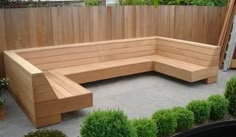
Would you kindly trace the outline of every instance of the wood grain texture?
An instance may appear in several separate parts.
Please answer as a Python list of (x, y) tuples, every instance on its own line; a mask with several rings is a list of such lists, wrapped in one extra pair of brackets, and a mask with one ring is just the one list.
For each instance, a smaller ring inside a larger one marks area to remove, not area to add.
[[(146, 72), (151, 71), (155, 71), (177, 78), (187, 81), (193, 82), (205, 79), (214, 82), (211, 78), (217, 76), (218, 72), (218, 60), (220, 53), (219, 47), (211, 45), (161, 37), (145, 37), (143, 38), (136, 38), (120, 40), (116, 40), (78, 44), (74, 44), (51, 47), (38, 48), (14, 50), (4, 52), (6, 64), (6, 72), (11, 81), (10, 90), (12, 94), (36, 127), (41, 127), (57, 123), (61, 121), (61, 113), (65, 113), (93, 106), (93, 93), (78, 84), (100, 80)], [(96, 10), (102, 10), (97, 7), (90, 10), (97, 16)], [(103, 39), (103, 36), (99, 37), (92, 36), (93, 39)], [(139, 29), (145, 34), (146, 30)], [(145, 12), (143, 16), (147, 14)]]
[(2, 51), (7, 49), (6, 33), (3, 32), (6, 32), (5, 27), (5, 22), (4, 17), (5, 11), (2, 9), (0, 9), (0, 21), (1, 19), (0, 24), (0, 77), (4, 76), (5, 73), (4, 68), (4, 62), (3, 53)]
[(18, 58), (14, 58), (18, 55), (12, 56), (15, 53), (9, 53), (11, 54), (5, 53), (4, 56), (5, 63), (6, 75), (11, 81), (9, 84), (9, 91), (14, 98), (24, 111), (25, 113), (34, 124), (36, 123), (36, 118), (34, 102), (33, 88), (32, 81), (32, 73), (31, 73), (23, 68), (24, 64), (19, 61), (18, 63)]
[(66, 44), (90, 42), (119, 39), (140, 37), (157, 36), (163, 36), (167, 37), (206, 43), (216, 45), (218, 41), (223, 24), (226, 10), (226, 7), (177, 6), (158, 6), (158, 8), (154, 8), (153, 6), (122, 6), (106, 7), (100, 6), (102, 7), (61, 7), (18, 9), (0, 9), (0, 20), (1, 18), (0, 29), (0, 74), (3, 74), (3, 65), (1, 57), (2, 51), (5, 49), (19, 49), (33, 47), (37, 47), (52, 46)]

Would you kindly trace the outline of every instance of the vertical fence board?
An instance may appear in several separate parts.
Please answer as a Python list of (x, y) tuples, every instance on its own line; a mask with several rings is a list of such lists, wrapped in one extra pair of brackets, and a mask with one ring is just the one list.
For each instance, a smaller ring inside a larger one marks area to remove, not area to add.
[(1, 19), (0, 24), (0, 79), (4, 74), (4, 66), (3, 59), (3, 55), (2, 51), (7, 49), (6, 40), (5, 26), (4, 15), (4, 9), (0, 9), (0, 21)]
[(33, 9), (29, 9), (29, 18), (30, 30), (31, 45), (28, 46), (32, 47), (36, 47), (49, 46), (53, 45), (52, 23), (51, 8), (31, 8)]

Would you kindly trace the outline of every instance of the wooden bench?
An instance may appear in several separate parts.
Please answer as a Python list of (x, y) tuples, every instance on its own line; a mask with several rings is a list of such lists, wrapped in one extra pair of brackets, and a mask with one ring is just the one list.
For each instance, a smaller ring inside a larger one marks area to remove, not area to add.
[(203, 80), (207, 83), (215, 82), (217, 77), (220, 48), (216, 46), (174, 39), (159, 37), (150, 37), (148, 38), (143, 38), (120, 40), (79, 44), (65, 45), (53, 47), (25, 49), (4, 52), (5, 65), (6, 69), (6, 74), (11, 80), (9, 87), (10, 92), (36, 127), (41, 127), (61, 122), (61, 113), (63, 113), (93, 106), (93, 100), (92, 93), (79, 84), (116, 77), (130, 75), (143, 72), (154, 71), (158, 72), (187, 81), (192, 82)]

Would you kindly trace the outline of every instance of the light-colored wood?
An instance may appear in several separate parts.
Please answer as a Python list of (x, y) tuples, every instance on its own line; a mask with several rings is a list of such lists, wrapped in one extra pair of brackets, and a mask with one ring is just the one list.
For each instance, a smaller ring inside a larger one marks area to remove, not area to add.
[(213, 77), (208, 78), (205, 80), (203, 81), (207, 84), (211, 84), (216, 82), (217, 80), (217, 76), (213, 76)]
[[(123, 65), (121, 60), (117, 65), (114, 61), (104, 64), (100, 64), (106, 66), (106, 67), (101, 68), (100, 66), (95, 70), (91, 71), (87, 71), (73, 74), (69, 75), (67, 75), (67, 77), (76, 82), (81, 84), (84, 83), (95, 81), (112, 78), (121, 76), (125, 76), (139, 73), (152, 71), (153, 69), (153, 64), (151, 60), (141, 61), (133, 61), (135, 60), (139, 60), (139, 58), (133, 58), (133, 60), (130, 60), (128, 64), (126, 60), (125, 59)], [(142, 60), (141, 58), (140, 60)]]
[[(12, 94), (36, 127), (41, 127), (57, 123), (61, 121), (61, 113), (77, 110), (93, 106), (93, 96), (91, 92), (78, 84), (100, 80), (146, 72), (151, 71), (156, 71), (180, 79), (191, 82), (207, 79), (217, 76), (218, 70), (218, 59), (220, 51), (219, 48), (212, 45), (184, 41), (161, 37), (148, 37), (132, 39), (118, 40), (103, 42), (96, 42), (81, 44), (62, 45), (57, 47), (36, 48), (10, 51), (5, 51), (6, 69), (7, 75), (12, 79), (10, 87)], [(93, 40), (103, 39), (104, 36), (99, 37), (93, 36)], [(129, 37), (133, 37), (133, 32), (129, 32)], [(94, 12), (101, 8), (96, 8), (91, 11)], [(148, 31), (142, 30), (145, 34)], [(126, 31), (133, 31), (131, 29)]]
[(165, 6), (161, 5), (156, 8), (152, 6), (143, 6), (95, 7), (58, 7), (36, 8), (0, 9), (0, 44), (0, 74), (3, 74), (3, 62), (2, 51), (7, 49), (9, 50), (36, 47), (41, 47), (77, 43), (111, 40), (140, 37), (159, 36), (182, 39), (216, 45), (220, 36), (221, 30), (225, 20), (226, 7), (181, 6)]
[[(93, 102), (92, 97), (92, 93), (88, 94), (84, 94), (77, 96), (75, 96), (71, 98), (64, 98), (59, 100), (45, 101), (47, 102), (38, 103), (35, 105), (37, 109), (36, 108), (37, 117), (40, 118), (49, 117), (47, 116), (55, 115), (59, 114), (76, 110), (79, 110), (83, 108), (87, 108), (92, 106)], [(49, 108), (51, 109), (48, 109)]]
[(236, 59), (232, 59), (231, 63), (230, 68), (236, 68)]
[(60, 115), (55, 115), (47, 117), (41, 118), (39, 118), (37, 119), (36, 128), (40, 128), (46, 126), (59, 123), (61, 122), (61, 115), (59, 114)]
[(0, 49), (0, 77), (3, 77), (4, 73), (5, 75), (4, 67), (4, 63), (3, 52), (1, 52), (7, 49), (6, 33), (3, 32), (6, 32), (5, 27), (4, 17), (5, 11), (2, 9), (0, 9), (0, 21), (1, 19), (0, 24), (0, 44), (1, 42)]
[[(25, 113), (33, 123), (36, 123), (36, 118), (34, 102), (33, 88), (32, 81), (32, 77), (33, 73), (31, 73), (31, 70), (24, 68), (29, 65), (27, 64), (29, 63), (24, 64), (25, 61), (22, 62), (23, 59), (20, 59), (20, 57), (14, 53), (10, 52), (5, 52), (4, 57), (5, 63), (6, 75), (11, 81), (9, 84), (9, 91), (16, 100), (21, 107), (24, 111)], [(33, 69), (32, 72), (35, 72)]]

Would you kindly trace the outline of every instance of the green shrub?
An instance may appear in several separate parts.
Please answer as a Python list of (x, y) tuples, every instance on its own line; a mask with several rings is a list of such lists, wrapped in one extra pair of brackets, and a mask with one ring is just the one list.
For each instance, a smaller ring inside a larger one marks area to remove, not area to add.
[(84, 1), (86, 6), (97, 6), (102, 2), (99, 0), (86, 0)]
[(146, 3), (147, 5), (146, 0), (119, 0), (119, 5), (146, 5)]
[(5, 90), (7, 87), (9, 83), (9, 79), (7, 78), (1, 78), (0, 81), (0, 91)]
[(0, 109), (3, 108), (4, 104), (4, 101), (3, 97), (0, 97)]
[(137, 137), (156, 137), (157, 132), (157, 128), (156, 124), (153, 120), (145, 118), (141, 118), (143, 119), (136, 119), (131, 121), (132, 126), (134, 127), (137, 133)]
[(25, 137), (67, 137), (64, 133), (58, 130), (52, 130), (46, 129), (44, 130), (38, 130), (34, 132), (30, 132), (26, 135), (23, 136)]
[(157, 137), (163, 137), (168, 136), (174, 133), (177, 126), (177, 121), (176, 121), (174, 113), (170, 110), (166, 109), (161, 109), (163, 110), (160, 110), (154, 113), (152, 117), (155, 122), (157, 126)]
[(128, 120), (127, 116), (120, 110), (99, 110), (91, 113), (86, 117), (81, 127), (81, 128), (80, 132), (82, 137), (135, 137), (137, 136), (134, 128), (133, 128)]
[(202, 122), (206, 120), (208, 120), (208, 119), (210, 115), (210, 106), (208, 102), (209, 101), (203, 100), (194, 100), (190, 102), (189, 102), (187, 106), (187, 109), (193, 112), (194, 114), (195, 122), (198, 123)]
[(234, 116), (236, 116), (236, 76), (233, 77), (227, 82), (225, 92), (224, 94), (225, 96), (229, 101), (229, 107), (228, 109), (230, 114)]
[(228, 1), (229, 0), (159, 0), (159, 4), (162, 5), (190, 5), (205, 6), (226, 6)]
[(220, 95), (213, 95), (209, 97), (208, 100), (209, 103), (211, 108), (210, 117), (212, 119), (222, 119), (224, 117), (228, 110), (229, 103), (228, 101), (224, 96)]
[(175, 115), (177, 122), (177, 126), (176, 130), (180, 131), (185, 130), (191, 128), (194, 123), (194, 116), (193, 112), (188, 110), (188, 109), (181, 107), (177, 107), (173, 108), (173, 111)]

